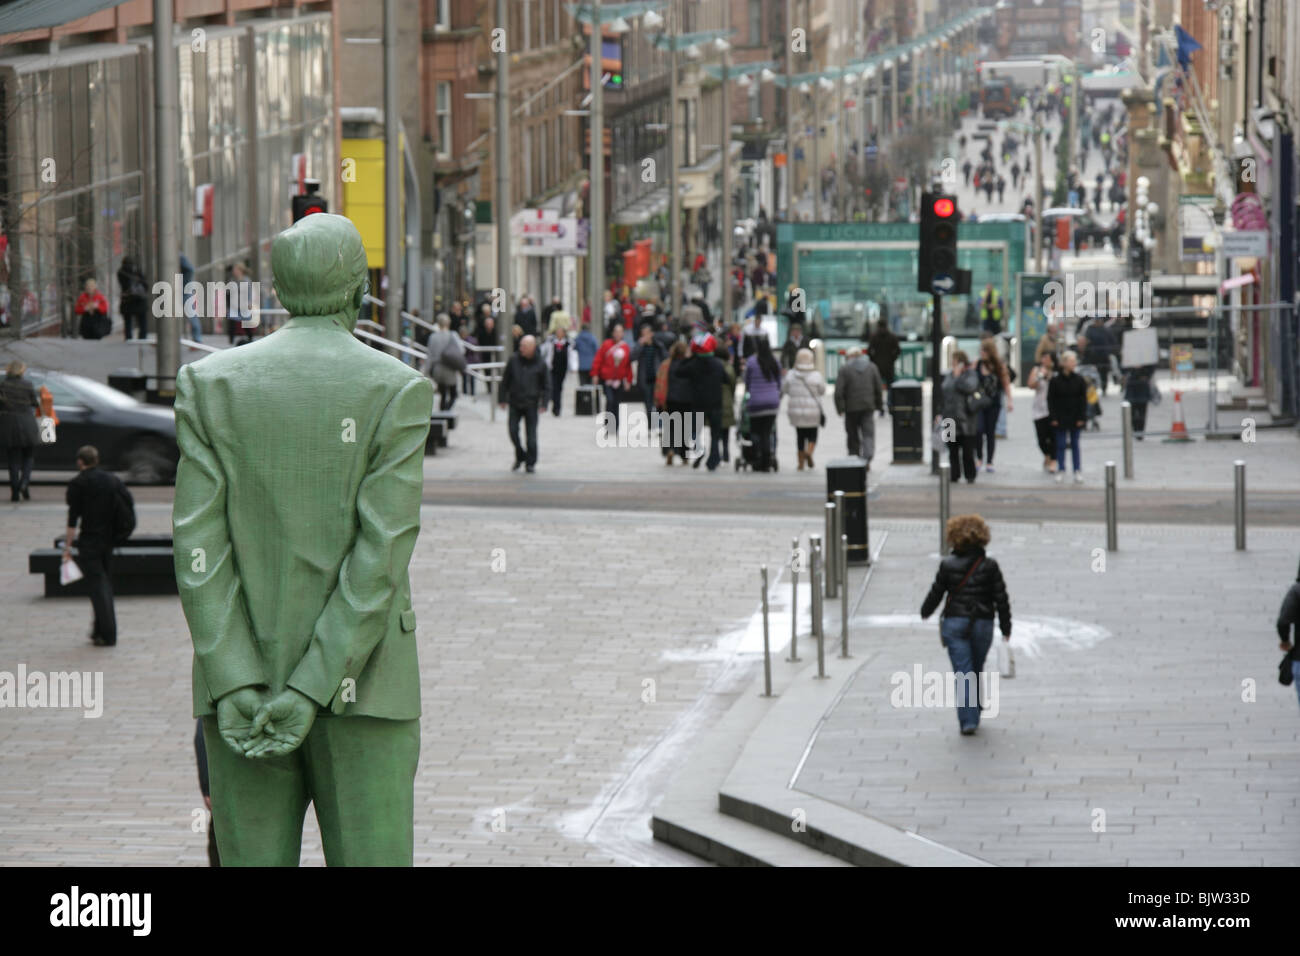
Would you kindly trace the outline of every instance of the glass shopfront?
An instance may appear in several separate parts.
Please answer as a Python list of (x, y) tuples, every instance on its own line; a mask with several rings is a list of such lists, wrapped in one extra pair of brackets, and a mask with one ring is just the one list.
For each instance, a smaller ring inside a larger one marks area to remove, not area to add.
[[(87, 278), (94, 278), (117, 314), (117, 269), (126, 255), (139, 261), (150, 283), (156, 281), (151, 234), (153, 166), (152, 50), (147, 40), (125, 44), (95, 44), (46, 55), (25, 55), (0, 62), (0, 333), (61, 331), (75, 335), (72, 307)], [(232, 27), (209, 27), (199, 50), (188, 33), (178, 34), (177, 52), (180, 108), (177, 235), (199, 281), (220, 280), (234, 261), (248, 261), (254, 278), (269, 277), (269, 241), (291, 222), (290, 196), (294, 190), (293, 154), (306, 153), (307, 177), (321, 179), (321, 193), (331, 201), (336, 165), (332, 111), (332, 36), (328, 13), (251, 22)], [(195, 202), (203, 186), (211, 186), (211, 209)]]

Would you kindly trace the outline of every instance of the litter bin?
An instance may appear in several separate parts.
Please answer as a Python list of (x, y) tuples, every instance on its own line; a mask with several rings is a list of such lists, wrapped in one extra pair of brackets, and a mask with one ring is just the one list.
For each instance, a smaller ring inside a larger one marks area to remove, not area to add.
[(893, 463), (923, 463), (924, 457), (923, 395), (921, 382), (910, 379), (898, 379), (890, 386), (890, 398), (892, 406)]
[(844, 491), (844, 533), (848, 539), (848, 562), (850, 566), (870, 563), (869, 557), (867, 496), (867, 461), (855, 456), (833, 460), (827, 464), (827, 502), (835, 502), (835, 491)]
[(579, 416), (594, 416), (599, 414), (600, 408), (601, 388), (597, 385), (578, 385), (575, 391), (575, 414)]

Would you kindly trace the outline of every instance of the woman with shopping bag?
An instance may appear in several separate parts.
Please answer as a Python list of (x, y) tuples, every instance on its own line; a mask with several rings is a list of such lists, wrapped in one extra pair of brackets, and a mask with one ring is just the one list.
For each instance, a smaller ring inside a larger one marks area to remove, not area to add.
[[(962, 735), (974, 735), (979, 722), (978, 680), (993, 641), (993, 619), (996, 612), (1004, 642), (1009, 642), (1011, 633), (1011, 614), (1006, 586), (998, 562), (984, 553), (992, 535), (982, 517), (976, 514), (951, 517), (946, 526), (946, 535), (953, 552), (942, 559), (935, 579), (924, 601), (920, 612), (922, 619), (929, 618), (947, 593), (947, 599), (940, 620), (940, 639), (948, 651), (957, 682), (957, 716)], [(1012, 669), (1010, 648), (1006, 645), (1005, 669)], [(971, 702), (969, 694), (972, 684), (976, 687), (976, 700)]]

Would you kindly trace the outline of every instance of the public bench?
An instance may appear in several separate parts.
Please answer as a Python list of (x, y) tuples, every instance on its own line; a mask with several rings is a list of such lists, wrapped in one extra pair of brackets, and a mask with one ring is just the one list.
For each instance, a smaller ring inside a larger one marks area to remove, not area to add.
[[(165, 595), (178, 593), (174, 567), (172, 539), (170, 535), (136, 535), (114, 550), (111, 568), (112, 585), (115, 596), (130, 595)], [(55, 538), (53, 548), (33, 550), (29, 555), (29, 573), (44, 575), (44, 597), (88, 597), (87, 583), (84, 578), (66, 586), (59, 583), (64, 537)], [(73, 558), (78, 556), (77, 544), (74, 539)]]

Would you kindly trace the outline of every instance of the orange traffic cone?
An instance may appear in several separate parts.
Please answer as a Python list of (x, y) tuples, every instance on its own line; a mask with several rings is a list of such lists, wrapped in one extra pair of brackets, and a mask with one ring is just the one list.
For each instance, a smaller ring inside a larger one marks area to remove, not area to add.
[(1173, 422), (1169, 436), (1163, 440), (1166, 442), (1189, 442), (1193, 440), (1187, 431), (1181, 401), (1181, 391), (1174, 390)]

